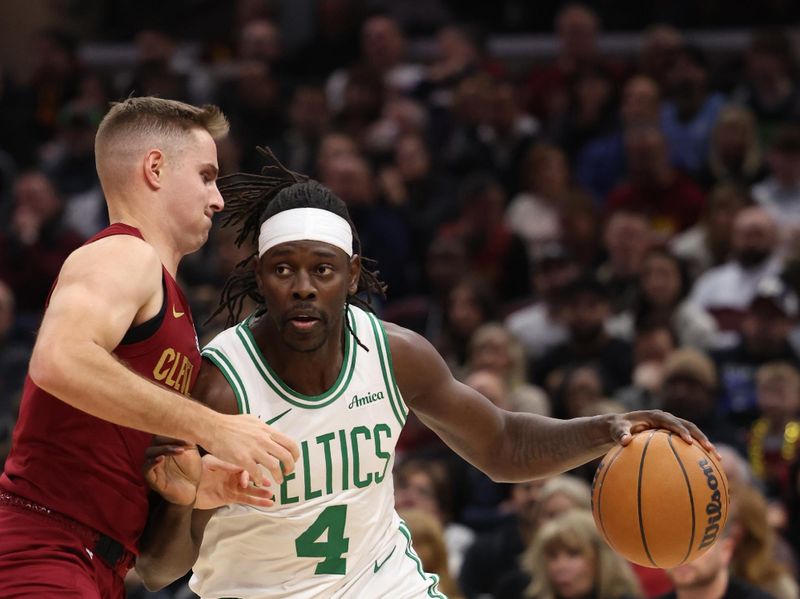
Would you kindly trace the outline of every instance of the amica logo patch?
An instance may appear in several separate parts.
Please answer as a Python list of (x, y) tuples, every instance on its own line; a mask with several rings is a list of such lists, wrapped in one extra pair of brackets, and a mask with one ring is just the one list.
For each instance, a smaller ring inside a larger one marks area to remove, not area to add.
[(376, 393), (368, 393), (362, 396), (354, 395), (349, 403), (348, 408), (351, 409), (363, 406), (384, 399), (384, 395), (383, 391), (379, 391)]

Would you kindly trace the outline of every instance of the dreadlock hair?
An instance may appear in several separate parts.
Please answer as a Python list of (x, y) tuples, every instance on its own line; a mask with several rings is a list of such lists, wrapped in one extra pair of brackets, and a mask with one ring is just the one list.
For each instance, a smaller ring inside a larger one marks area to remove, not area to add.
[[(238, 248), (245, 243), (257, 245), (261, 225), (269, 218), (283, 211), (298, 208), (317, 208), (331, 212), (346, 220), (350, 226), (353, 237), (353, 253), (361, 255), (361, 243), (344, 202), (320, 183), (286, 168), (269, 149), (260, 147), (256, 148), (272, 163), (263, 167), (260, 175), (242, 173), (230, 175), (220, 178), (218, 187), (225, 201), (225, 208), (222, 214), (222, 226), (238, 226), (235, 242)], [(224, 285), (218, 306), (208, 320), (227, 309), (226, 326), (231, 326), (239, 321), (245, 299), (250, 298), (260, 306), (258, 313), (263, 314), (266, 310), (265, 301), (258, 289), (253, 262), (259, 258), (257, 250), (237, 264), (236, 268)], [(372, 312), (371, 300), (374, 295), (385, 297), (386, 285), (378, 277), (379, 272), (366, 267), (374, 267), (375, 261), (361, 256), (361, 270), (356, 294), (347, 296), (345, 309), (350, 303)], [(346, 325), (358, 343), (363, 346), (350, 327), (349, 319), (345, 318)]]

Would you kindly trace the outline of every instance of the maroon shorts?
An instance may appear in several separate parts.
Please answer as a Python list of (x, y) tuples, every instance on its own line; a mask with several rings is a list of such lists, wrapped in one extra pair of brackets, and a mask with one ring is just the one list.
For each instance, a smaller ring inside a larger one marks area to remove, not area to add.
[(30, 598), (97, 599), (121, 599), (125, 597), (124, 575), (133, 564), (134, 556), (126, 551), (111, 567), (93, 551), (103, 539), (98, 533), (87, 527), (16, 496), (0, 491), (0, 596), (4, 599)]

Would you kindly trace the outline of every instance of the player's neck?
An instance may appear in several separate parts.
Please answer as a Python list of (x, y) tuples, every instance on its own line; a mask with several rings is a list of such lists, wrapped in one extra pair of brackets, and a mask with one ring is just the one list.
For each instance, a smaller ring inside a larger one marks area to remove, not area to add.
[(161, 262), (173, 278), (175, 278), (182, 255), (174, 243), (170, 242), (159, 223), (151, 219), (124, 209), (114, 209), (109, 206), (109, 219), (111, 224), (120, 223), (137, 228), (146, 242), (153, 246)]
[(262, 317), (251, 326), (255, 340), (262, 354), (269, 365), (282, 381), (292, 389), (302, 394), (311, 396), (324, 394), (333, 386), (340, 374), (344, 358), (343, 337), (343, 322), (337, 326), (323, 346), (313, 351), (298, 351), (288, 346), (268, 315)]

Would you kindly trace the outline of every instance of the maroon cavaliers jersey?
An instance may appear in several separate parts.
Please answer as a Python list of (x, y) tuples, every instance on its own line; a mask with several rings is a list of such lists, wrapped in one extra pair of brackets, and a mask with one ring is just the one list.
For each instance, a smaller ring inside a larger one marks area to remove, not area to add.
[[(104, 421), (74, 408), (39, 388), (27, 377), (25, 383), (18, 421), (14, 431), (12, 448), (5, 464), (5, 472), (0, 478), (0, 487), (68, 516), (117, 540), (134, 553), (147, 519), (149, 489), (141, 472), (146, 448), (150, 446), (152, 435)], [(196, 334), (188, 303), (172, 276), (163, 268), (164, 301), (162, 322), (146, 338), (129, 343), (123, 342), (113, 351), (114, 355), (134, 371), (145, 377), (185, 395), (192, 389), (199, 370), (200, 358)], [(137, 229), (123, 224), (113, 224), (86, 242), (121, 234), (143, 237)]]

